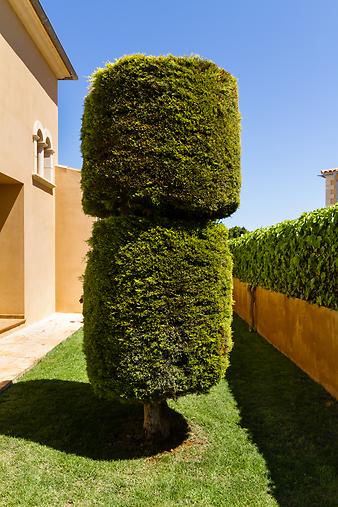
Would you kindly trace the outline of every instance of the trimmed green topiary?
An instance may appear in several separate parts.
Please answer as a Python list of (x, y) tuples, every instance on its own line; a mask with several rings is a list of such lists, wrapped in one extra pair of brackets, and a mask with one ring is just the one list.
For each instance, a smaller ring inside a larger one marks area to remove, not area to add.
[(227, 353), (231, 346), (231, 260), (227, 245), (226, 227), (210, 220), (230, 215), (238, 207), (240, 180), (240, 136), (236, 81), (232, 76), (209, 61), (196, 57), (149, 57), (134, 55), (118, 60), (93, 74), (91, 89), (86, 99), (82, 128), (82, 150), (84, 161), (82, 173), (83, 205), (85, 212), (102, 218), (95, 224), (84, 284), (84, 343), (89, 379), (98, 395), (144, 402), (144, 431), (147, 439), (166, 438), (170, 432), (165, 400), (186, 394), (207, 392), (224, 374), (227, 364)]
[(212, 62), (196, 57), (153, 56), (131, 55), (120, 59), (93, 73), (91, 88), (86, 100), (81, 133), (83, 158), (82, 181), (84, 212), (99, 217), (129, 213), (147, 216), (154, 213), (166, 216), (198, 218), (219, 218), (227, 216), (235, 211), (239, 203), (240, 179), (240, 118), (238, 110), (237, 86), (235, 78)]
[(232, 284), (232, 263), (227, 244), (227, 230), (222, 224), (210, 222), (194, 223), (161, 219), (150, 220), (136, 217), (112, 217), (97, 222), (94, 227), (84, 284), (84, 348), (87, 359), (87, 369), (90, 381), (94, 389), (99, 395), (109, 398), (119, 397), (127, 400), (156, 401), (174, 398), (189, 393), (204, 393), (223, 376), (228, 362), (226, 353), (231, 348)]

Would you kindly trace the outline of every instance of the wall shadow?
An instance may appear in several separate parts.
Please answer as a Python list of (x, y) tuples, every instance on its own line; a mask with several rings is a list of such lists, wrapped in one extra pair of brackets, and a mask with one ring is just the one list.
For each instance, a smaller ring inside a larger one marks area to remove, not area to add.
[(1, 232), (13, 209), (23, 187), (23, 184), (3, 184), (2, 185), (0, 181), (0, 232)]
[(281, 507), (338, 507), (338, 402), (290, 361), (256, 333), (249, 333), (247, 324), (235, 315), (234, 320), (234, 348), (231, 354), (231, 366), (227, 375), (228, 383), (239, 407), (241, 418), (241, 425), (248, 430), (252, 440), (257, 446), (264, 457), (268, 467), (273, 487), (272, 492)]
[(24, 186), (21, 184), (13, 184), (1, 183), (1, 181), (15, 181), (0, 173), (0, 315), (24, 315), (24, 211)]
[(188, 437), (188, 426), (184, 418), (176, 412), (169, 409), (169, 415), (173, 429), (173, 437), (164, 443), (150, 447), (146, 445), (143, 439), (143, 406), (103, 400), (96, 398), (89, 383), (57, 380), (34, 380), (15, 384), (0, 396), (0, 434), (21, 438), (39, 443), (61, 451), (97, 460), (109, 460), (130, 459), (152, 455), (175, 448)]

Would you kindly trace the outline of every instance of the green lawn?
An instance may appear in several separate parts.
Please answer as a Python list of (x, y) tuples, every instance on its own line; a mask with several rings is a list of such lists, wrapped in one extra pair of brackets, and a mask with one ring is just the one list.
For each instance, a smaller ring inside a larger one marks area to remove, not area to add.
[(260, 507), (271, 506), (338, 507), (337, 461), (338, 457), (338, 403), (257, 335), (247, 331), (247, 326), (237, 317), (234, 323), (235, 346), (231, 356), (232, 365), (225, 381), (204, 396), (188, 396), (171, 404), (172, 409), (186, 417), (190, 427), (186, 440), (174, 449), (152, 455), (135, 440), (135, 431), (142, 426), (142, 408), (97, 400), (92, 393), (86, 377), (84, 359), (81, 351), (82, 333), (78, 332), (47, 356), (43, 361), (0, 397), (0, 505), (5, 507), (48, 506), (191, 506)]

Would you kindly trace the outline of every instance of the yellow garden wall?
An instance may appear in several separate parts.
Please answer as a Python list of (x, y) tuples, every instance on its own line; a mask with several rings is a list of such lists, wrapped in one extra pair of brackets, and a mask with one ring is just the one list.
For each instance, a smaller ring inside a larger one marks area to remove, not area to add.
[[(272, 291), (257, 287), (255, 294), (255, 304), (253, 308), (254, 324), (257, 332), (288, 357), (313, 379), (323, 386), (333, 396), (338, 400), (338, 312)], [(234, 278), (234, 311), (247, 322), (252, 325), (251, 297), (248, 284)]]
[(81, 172), (78, 170), (63, 166), (57, 166), (55, 169), (56, 187), (55, 191), (56, 195), (56, 312), (82, 312), (82, 306), (79, 302), (82, 292), (82, 277), (86, 263), (86, 255), (88, 248), (86, 241), (90, 238), (92, 226), (94, 219), (85, 215), (82, 210), (81, 200), (82, 196), (80, 184)]

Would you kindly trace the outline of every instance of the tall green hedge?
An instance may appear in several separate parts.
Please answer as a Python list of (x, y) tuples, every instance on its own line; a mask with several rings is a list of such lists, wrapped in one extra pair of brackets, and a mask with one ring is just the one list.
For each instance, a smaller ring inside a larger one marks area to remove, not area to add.
[(295, 297), (323, 306), (338, 310), (338, 203), (334, 206), (305, 213), (299, 219), (285, 222), (266, 228), (260, 229), (232, 240), (229, 242), (234, 261), (234, 276), (245, 282), (283, 293)]
[(94, 227), (89, 257), (85, 275), (84, 320), (85, 326), (84, 343), (89, 379), (96, 392), (108, 398), (118, 397), (133, 400), (149, 401), (170, 398), (193, 392), (204, 393), (223, 376), (227, 365), (227, 353), (231, 347), (232, 262), (227, 242), (227, 229), (221, 224), (213, 223), (176, 221), (163, 218), (154, 220), (135, 217), (111, 217), (97, 222)]
[(210, 61), (195, 56), (189, 57), (131, 55), (120, 59), (93, 73), (90, 91), (86, 98), (81, 132), (83, 160), (82, 176), (83, 206), (86, 213), (100, 217), (130, 213), (141, 216), (148, 216), (156, 213), (162, 216), (209, 218), (223, 218), (234, 212), (239, 205), (240, 177), (240, 118), (238, 110), (237, 84), (233, 76)]

